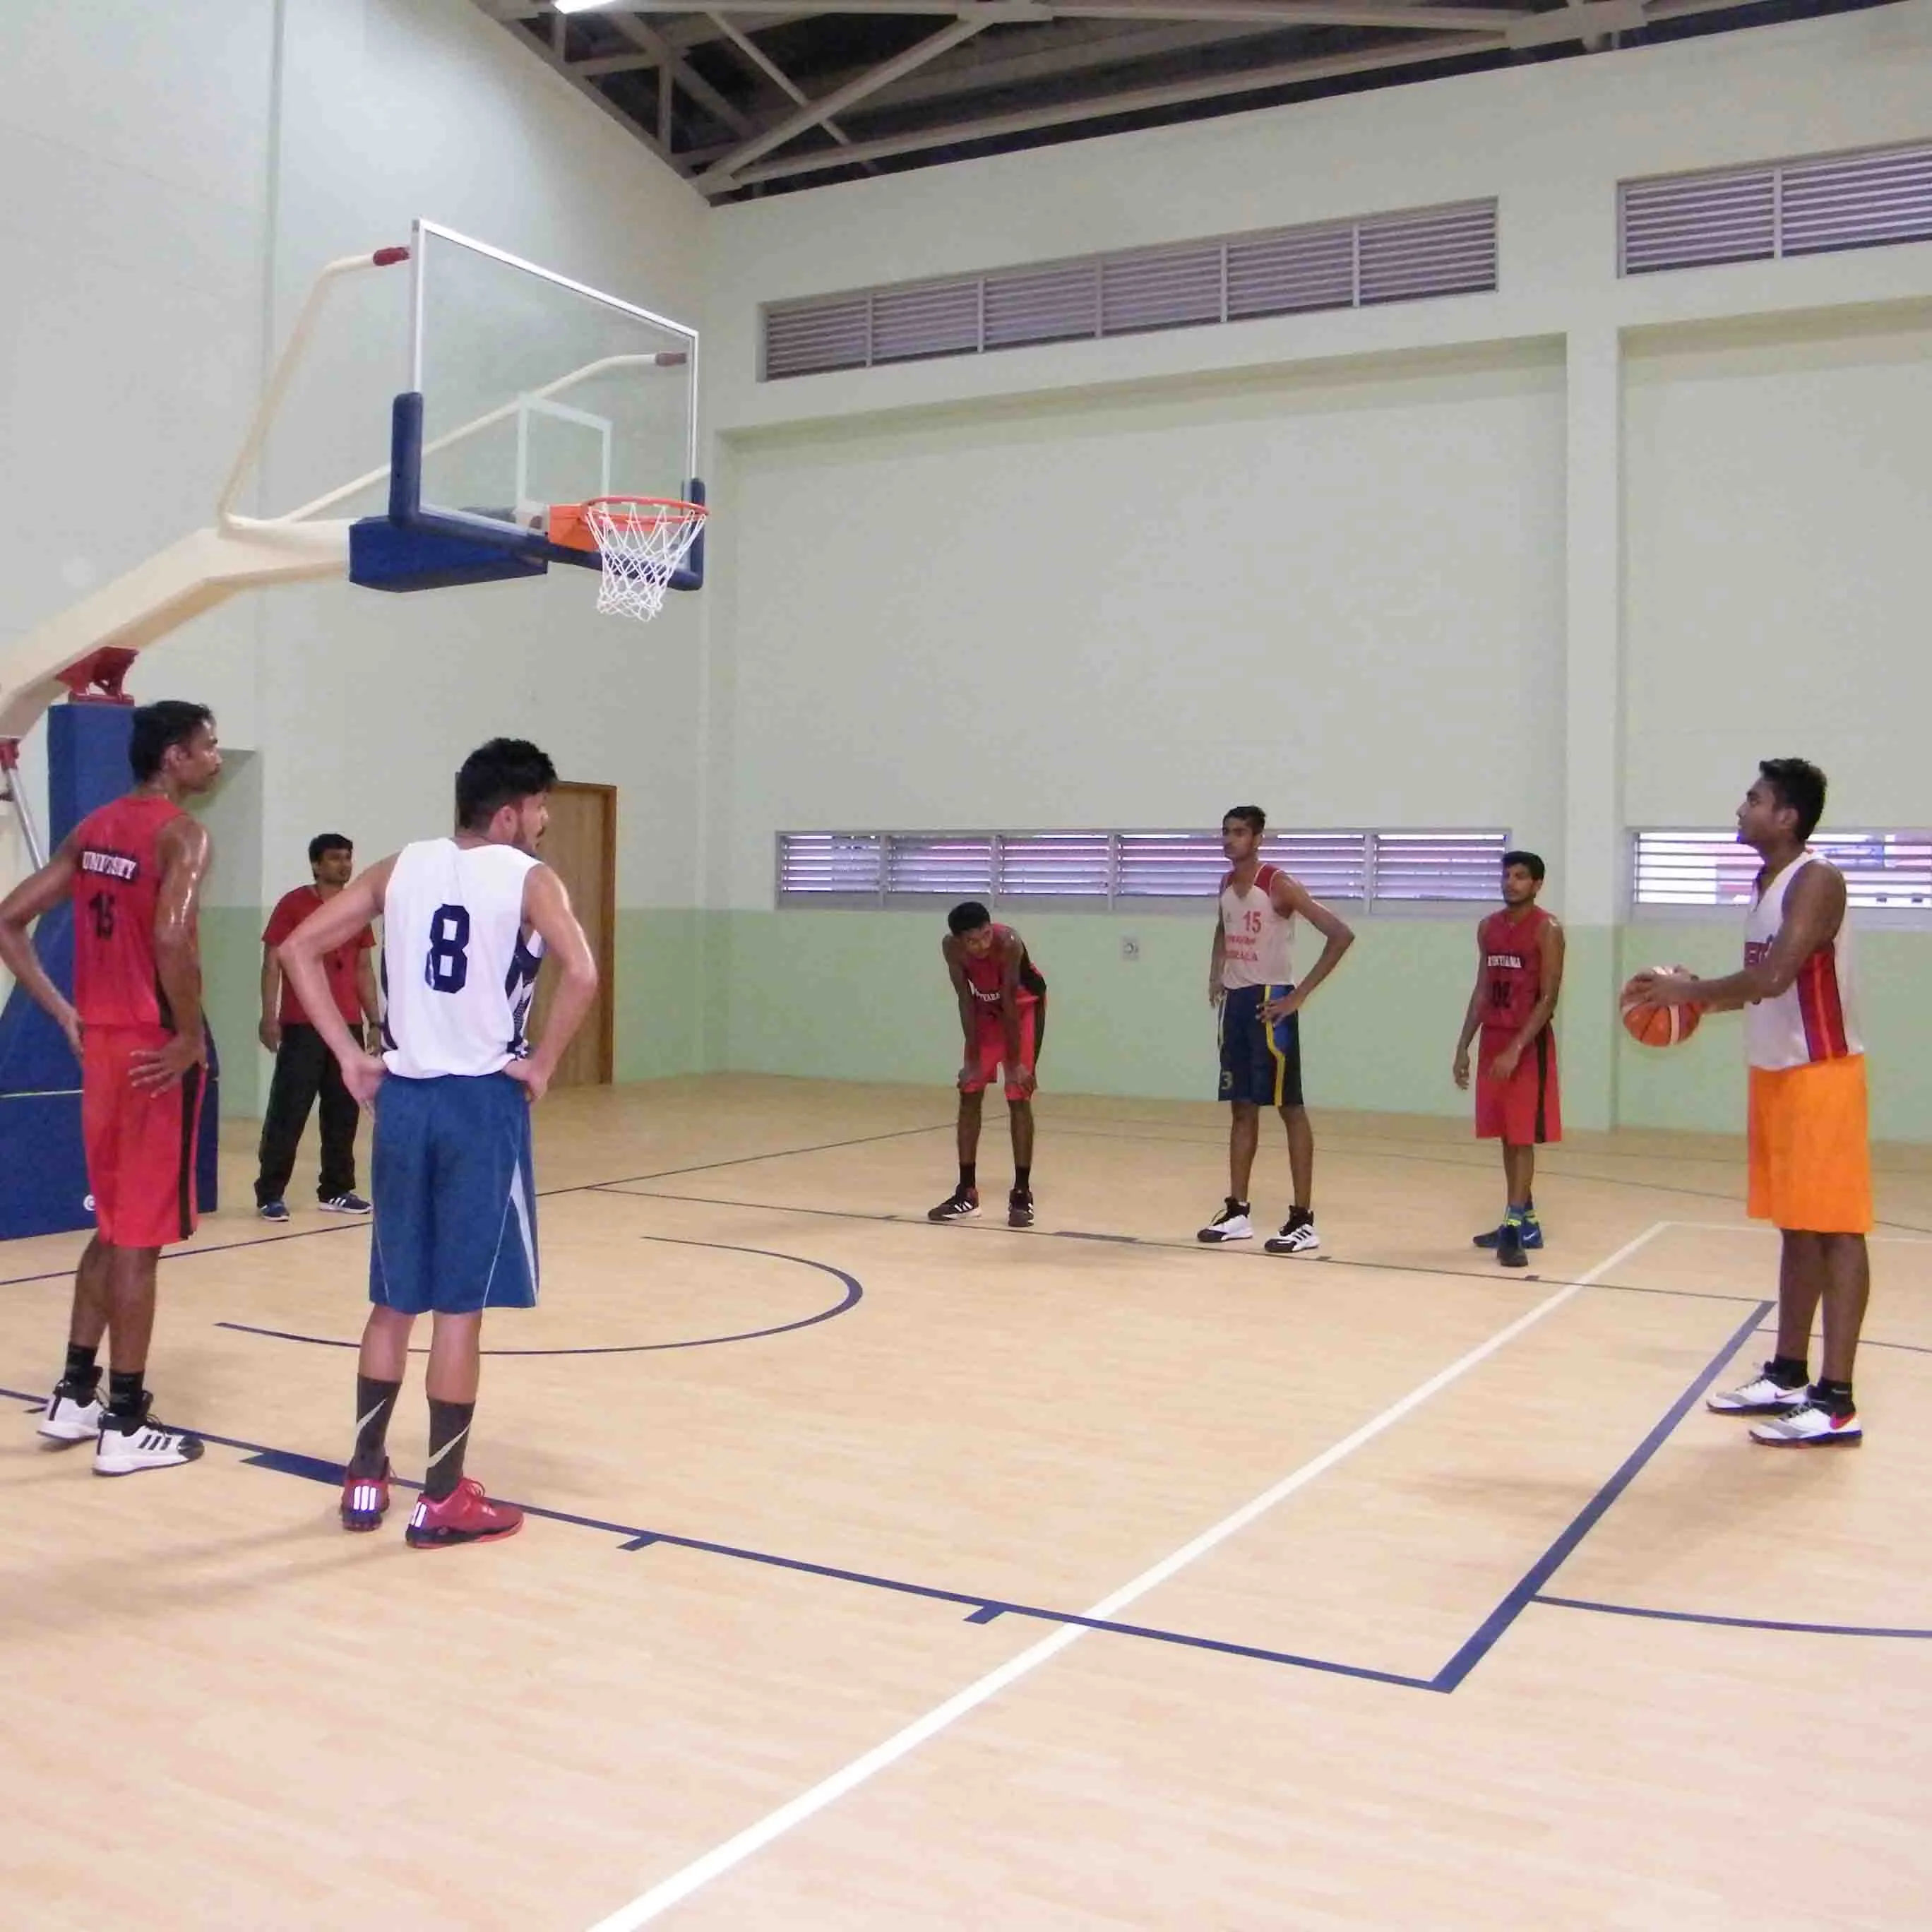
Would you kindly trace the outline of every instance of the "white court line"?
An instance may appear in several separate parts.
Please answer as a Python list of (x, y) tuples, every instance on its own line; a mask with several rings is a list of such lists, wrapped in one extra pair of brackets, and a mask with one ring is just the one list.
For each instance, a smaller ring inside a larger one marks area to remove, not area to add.
[[(1088, 1634), (1084, 1624), (1064, 1626), (970, 1684), (839, 1770), (597, 1922), (590, 1932), (634, 1932), (795, 1826), (822, 1810)], [(1660, 1222), (1395, 1402), (1382, 1413), (1083, 1613), (1088, 1618), (1106, 1621), (1361, 1448), (1633, 1255), (1672, 1224)]]
[[(1660, 1225), (1672, 1228), (1716, 1231), (1732, 1233), (1750, 1233), (1767, 1236), (1778, 1234), (1781, 1231), (1768, 1223), (1757, 1221), (1718, 1222), (1713, 1220), (1674, 1220)], [(1932, 1245), (1932, 1237), (1874, 1233), (1865, 1237), (1868, 1241), (1904, 1245)]]

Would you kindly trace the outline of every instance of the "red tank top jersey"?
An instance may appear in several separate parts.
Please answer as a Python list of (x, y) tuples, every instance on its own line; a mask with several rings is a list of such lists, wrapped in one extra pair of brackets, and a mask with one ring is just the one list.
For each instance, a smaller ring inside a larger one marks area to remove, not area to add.
[(76, 829), (80, 867), (74, 884), (76, 1006), (84, 1024), (103, 1028), (172, 1025), (157, 974), (153, 937), (160, 877), (158, 844), (163, 828), (183, 813), (164, 797), (130, 797), (118, 800), (87, 816)]
[(1481, 1024), (1485, 1029), (1519, 1031), (1540, 998), (1542, 971), (1540, 937), (1552, 916), (1534, 906), (1525, 918), (1514, 921), (1506, 911), (1493, 914), (1484, 920), (1478, 931), (1486, 992), (1481, 1012)]
[[(995, 946), (983, 957), (976, 957), (960, 949), (964, 970), (975, 1000), (987, 1006), (998, 1005), (1004, 969), (1004, 956), (1008, 941), (1016, 937), (1010, 928), (997, 926), (993, 928)], [(1022, 1002), (1043, 997), (1046, 989), (1045, 979), (1034, 964), (1022, 941), (1019, 961), (1018, 998)]]

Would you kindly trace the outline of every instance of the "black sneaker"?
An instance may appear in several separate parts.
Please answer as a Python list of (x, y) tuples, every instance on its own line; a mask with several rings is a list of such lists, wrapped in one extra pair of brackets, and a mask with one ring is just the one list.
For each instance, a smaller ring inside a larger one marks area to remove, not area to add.
[(976, 1188), (958, 1188), (946, 1199), (929, 1210), (927, 1217), (932, 1222), (950, 1222), (978, 1216), (980, 1210)]
[(1007, 1225), (1011, 1228), (1019, 1228), (1033, 1226), (1035, 1217), (1034, 1201), (1030, 1190), (1016, 1188), (1010, 1192)]
[(1498, 1238), (1495, 1250), (1498, 1264), (1506, 1268), (1524, 1268), (1528, 1265), (1525, 1246), (1523, 1222), (1513, 1218), (1504, 1220), (1497, 1232)]

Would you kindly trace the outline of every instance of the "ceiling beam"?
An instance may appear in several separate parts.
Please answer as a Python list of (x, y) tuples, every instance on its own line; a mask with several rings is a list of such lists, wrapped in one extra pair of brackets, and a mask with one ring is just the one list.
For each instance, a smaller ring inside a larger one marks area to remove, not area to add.
[[(1529, 16), (1526, 8), (1486, 6), (1429, 5), (1411, 0), (829, 0), (829, 4), (808, 10), (818, 14), (867, 16), (926, 16), (976, 20), (983, 25), (1046, 24), (1057, 19), (1084, 18), (1274, 22), (1282, 26), (1338, 25), (1495, 32)], [(658, 15), (688, 11), (688, 0), (626, 0), (630, 16)], [(768, 11), (770, 0), (717, 0), (706, 10), (714, 16)], [(610, 16), (621, 23), (626, 14)]]
[[(752, 64), (771, 80), (798, 105), (808, 105), (808, 98), (801, 87), (746, 34), (722, 17), (713, 16), (723, 35)], [(827, 134), (842, 146), (853, 146), (852, 138), (836, 120), (827, 117), (822, 123)], [(873, 164), (866, 164), (868, 172), (878, 172)]]
[[(1088, 120), (1108, 118), (1168, 106), (1287, 87), (1330, 77), (1483, 53), (1507, 51), (1504, 35), (1456, 34), (1418, 39), (1389, 48), (1280, 64), (1200, 80), (1152, 86), (858, 142), (854, 148), (742, 166), (730, 184), (734, 187), (839, 169), (859, 160), (881, 159), (934, 147), (961, 145)], [(712, 191), (712, 177), (707, 174), (695, 178), (700, 190)]]
[[(573, 64), (560, 58), (548, 41), (519, 32), (518, 36), (534, 54), (606, 116), (638, 139), (659, 160), (676, 168), (678, 165), (670, 151), (652, 133), (588, 80), (578, 74)], [(476, 0), (485, 13), (490, 11), (488, 0)]]
[[(826, 95), (801, 106), (776, 124), (754, 135), (704, 174), (700, 182), (706, 193), (722, 192), (736, 184), (734, 177), (744, 168), (886, 85), (983, 31), (990, 21), (982, 16), (994, 10), (989, 7), (972, 19), (958, 20)], [(856, 146), (844, 151), (854, 160), (866, 158)]]
[(641, 51), (650, 52), (669, 68), (677, 82), (694, 99), (741, 136), (749, 136), (754, 123), (692, 67), (656, 30), (631, 14), (619, 12), (606, 16), (617, 31)]

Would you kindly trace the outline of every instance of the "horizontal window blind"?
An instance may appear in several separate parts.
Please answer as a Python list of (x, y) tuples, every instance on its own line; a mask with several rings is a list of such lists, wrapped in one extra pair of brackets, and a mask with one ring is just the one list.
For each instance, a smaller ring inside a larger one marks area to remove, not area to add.
[(1204, 326), (1327, 308), (1344, 308), (1493, 290), (1498, 285), (1497, 206), (1491, 200), (1332, 222), (992, 271), (982, 274), (770, 303), (764, 310), (763, 376), (772, 380), (1040, 344)]
[[(1633, 899), (1636, 908), (1730, 908), (1749, 904), (1760, 862), (1756, 852), (1738, 842), (1734, 830), (1645, 830), (1634, 836)], [(1932, 914), (1932, 832), (1916, 830), (1820, 832), (1809, 848), (1846, 874), (1848, 903), (1856, 910)]]

